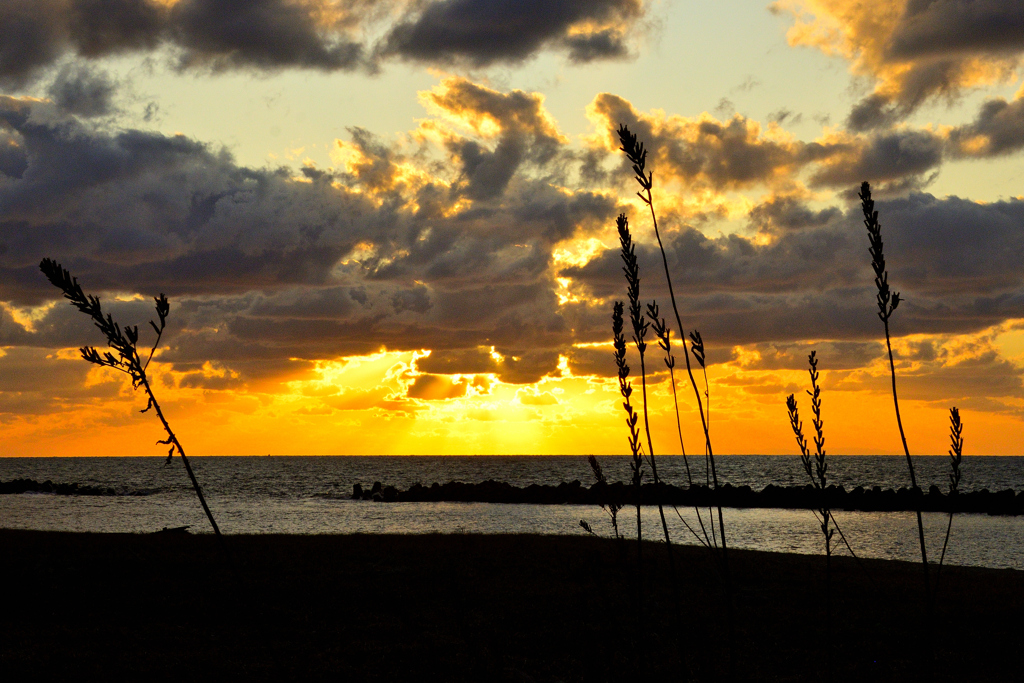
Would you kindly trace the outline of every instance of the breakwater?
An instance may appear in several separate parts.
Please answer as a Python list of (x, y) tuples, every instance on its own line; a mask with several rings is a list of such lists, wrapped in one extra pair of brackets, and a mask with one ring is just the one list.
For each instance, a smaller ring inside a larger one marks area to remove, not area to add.
[[(642, 505), (660, 504), (681, 507), (703, 507), (817, 509), (876, 511), (914, 511), (984, 513), (992, 515), (1024, 515), (1024, 491), (1016, 492), (1011, 489), (995, 492), (985, 489), (949, 496), (933, 485), (927, 492), (908, 488), (891, 489), (858, 487), (848, 490), (842, 486), (829, 486), (823, 492), (811, 486), (796, 487), (766, 486), (762, 489), (726, 484), (716, 489), (703, 486), (683, 487), (652, 483), (641, 486), (640, 501)], [(636, 505), (637, 493), (634, 487), (620, 482), (585, 486), (578, 480), (557, 485), (532, 485), (519, 487), (500, 481), (488, 480), (480, 483), (451, 482), (426, 486), (416, 484), (404, 490), (376, 482), (369, 489), (355, 483), (352, 498), (382, 502), (473, 502), (519, 504), (605, 504)]]
[(0, 494), (45, 493), (60, 495), (98, 496), (111, 496), (118, 494), (113, 488), (82, 485), (75, 483), (55, 483), (49, 480), (38, 482), (32, 479), (17, 479), (10, 481), (0, 481)]

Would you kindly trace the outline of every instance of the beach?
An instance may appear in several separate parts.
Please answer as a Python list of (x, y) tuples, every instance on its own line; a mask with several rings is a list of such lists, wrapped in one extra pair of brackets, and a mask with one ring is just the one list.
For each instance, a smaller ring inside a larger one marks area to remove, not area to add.
[(0, 624), (0, 667), (18, 680), (30, 677), (165, 680), (192, 679), (538, 681), (683, 680), (684, 662), (694, 680), (798, 681), (809, 680), (1019, 680), (1020, 613), (1024, 603), (1024, 572), (964, 567), (943, 567), (931, 619), (925, 606), (919, 563), (833, 557), (830, 619), (825, 618), (825, 557), (744, 551), (729, 552), (735, 614), (731, 639), (721, 573), (709, 552), (701, 547), (675, 547), (673, 582), (664, 543), (645, 542), (642, 573), (637, 572), (636, 543), (597, 538), (526, 535), (235, 535), (224, 537), (230, 564), (210, 534), (93, 534), (0, 530), (4, 607)]

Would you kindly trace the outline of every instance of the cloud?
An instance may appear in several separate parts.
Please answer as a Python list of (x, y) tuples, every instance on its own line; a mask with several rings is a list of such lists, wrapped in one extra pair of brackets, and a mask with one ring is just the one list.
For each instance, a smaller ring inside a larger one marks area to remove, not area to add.
[(469, 383), (466, 379), (455, 381), (447, 377), (436, 375), (424, 374), (416, 377), (408, 389), (407, 397), (428, 400), (441, 400), (464, 397)]
[[(954, 400), (961, 406), (975, 397), (990, 399), (1024, 399), (1024, 370), (1003, 357), (993, 345), (989, 333), (971, 339), (955, 338), (930, 338), (897, 342), (895, 350), (901, 398), (940, 403), (944, 407)], [(883, 353), (876, 358), (883, 361), (872, 368), (838, 373), (832, 385), (835, 389), (844, 391), (865, 389), (886, 393), (890, 391), (886, 376), (889, 370)], [(987, 411), (1019, 411), (1019, 407), (1012, 408), (997, 400), (994, 405), (978, 408)]]
[[(328, 8), (325, 2), (293, 2), (285, 0), (179, 0), (169, 11), (167, 31), (173, 44), (181, 50), (180, 63), (181, 67), (207, 66), (216, 70), (245, 67), (273, 70), (284, 67), (300, 67), (328, 71), (353, 69), (360, 65), (363, 49), (360, 43), (349, 40), (324, 21), (323, 13)], [(347, 2), (341, 4), (351, 6), (357, 3)]]
[(166, 9), (151, 0), (117, 0), (113, 2), (101, 2), (97, 0), (11, 0), (0, 5), (0, 82), (5, 81), (10, 85), (22, 85), (69, 52), (89, 59), (131, 51), (155, 49), (166, 20)]
[(85, 117), (104, 116), (114, 111), (113, 98), (116, 86), (106, 74), (84, 66), (67, 65), (61, 69), (47, 90), (49, 96), (60, 109), (68, 113)]
[(853, 73), (871, 78), (875, 84), (874, 91), (854, 107), (847, 121), (850, 130), (861, 131), (888, 125), (907, 116), (923, 104), (940, 98), (955, 99), (965, 90), (991, 84), (1011, 81), (1024, 53), (1024, 7), (1010, 0), (893, 0), (868, 6), (853, 0), (779, 0), (770, 7), (775, 13), (790, 13), (796, 20), (788, 33), (789, 44), (813, 47), (849, 60)]
[(504, 345), (505, 354), (493, 351), (488, 347), (462, 348), (455, 346), (451, 348), (440, 348), (433, 351), (430, 356), (417, 360), (417, 367), (424, 372), (442, 374), (494, 374), (503, 382), (514, 384), (526, 384), (533, 383), (557, 371), (559, 352), (559, 348), (533, 348), (525, 347), (515, 348)]
[(516, 392), (517, 399), (521, 405), (540, 406), (555, 405), (559, 404), (558, 398), (550, 392), (546, 391), (541, 392), (534, 389), (521, 389)]
[(1010, 154), (1024, 148), (1024, 95), (1010, 102), (1000, 98), (988, 100), (982, 106), (976, 119), (969, 124), (953, 128), (949, 133), (949, 144), (955, 157), (990, 157)]
[(941, 136), (927, 130), (897, 129), (860, 136), (836, 135), (827, 146), (830, 153), (819, 161), (818, 167), (812, 172), (811, 183), (819, 186), (842, 187), (854, 186), (867, 178), (873, 183), (893, 181), (902, 187), (915, 187), (927, 183), (922, 177), (942, 164), (945, 141)]
[(601, 93), (588, 105), (587, 114), (597, 131), (597, 142), (610, 152), (616, 151), (620, 145), (614, 133), (619, 124), (624, 124), (644, 142), (652, 156), (650, 162), (661, 178), (700, 188), (711, 188), (719, 191), (745, 188), (779, 179), (786, 180), (805, 162), (802, 156), (803, 145), (775, 126), (765, 130), (756, 122), (737, 114), (727, 121), (719, 121), (706, 114), (693, 118), (666, 115), (660, 112), (647, 115), (639, 112), (626, 100), (610, 93)]
[[(613, 196), (557, 186), (542, 177), (566, 144), (536, 95), (518, 92), (502, 93), (454, 79), (430, 94), (437, 129), (452, 132), (432, 152), (443, 152), (458, 126), (461, 140), (475, 140), (483, 147), (515, 137), (523, 151), (498, 196), (480, 198), (459, 167), (448, 178), (432, 163), (356, 128), (342, 145), (342, 169), (255, 169), (238, 166), (228, 153), (190, 138), (141, 131), (98, 128), (42, 100), (0, 98), (0, 128), (9, 140), (11, 174), (0, 181), (0, 299), (18, 307), (46, 306), (57, 295), (37, 271), (43, 256), (57, 258), (125, 324), (145, 324), (153, 315), (150, 296), (161, 291), (172, 297), (171, 331), (160, 359), (179, 372), (197, 373), (208, 360), (239, 374), (231, 382), (290, 376), (306, 371), (311, 360), (370, 353), (381, 348), (455, 350), (494, 346), (505, 360), (489, 369), (506, 382), (529, 383), (557, 370), (558, 354), (572, 343), (573, 331), (560, 308), (551, 255), (558, 244), (603, 228), (617, 206)], [(66, 347), (98, 342), (90, 326), (67, 305), (41, 312), (33, 333), (14, 322), (0, 331), (15, 345)], [(225, 386), (226, 378), (192, 375), (185, 383)], [(113, 294), (143, 293), (141, 301), (118, 301)]]
[(502, 193), (521, 164), (529, 162), (542, 166), (553, 160), (568, 140), (558, 131), (556, 123), (544, 108), (542, 96), (517, 90), (505, 93), (481, 86), (462, 78), (447, 78), (430, 91), (421, 94), (421, 101), (431, 110), (466, 127), (483, 138), (497, 138), (497, 144), (490, 150), (480, 142), (448, 131), (440, 131), (449, 150), (461, 169), (464, 180), (461, 189), (472, 199), (492, 198)]
[(837, 207), (829, 207), (815, 211), (811, 209), (796, 196), (774, 195), (753, 207), (748, 214), (751, 224), (763, 233), (775, 233), (824, 226), (838, 218), (841, 212)]
[[(766, 129), (757, 122), (736, 113), (730, 120), (720, 121), (705, 113), (697, 117), (683, 117), (656, 111), (649, 114), (640, 113), (624, 98), (601, 92), (588, 106), (587, 115), (598, 132), (590, 140), (592, 146), (608, 153), (617, 153), (619, 143), (615, 130), (623, 123), (644, 142), (650, 152), (649, 165), (661, 183), (672, 183), (684, 188), (691, 197), (710, 192), (721, 193), (765, 186), (788, 193), (800, 188), (800, 175), (805, 169), (810, 171), (810, 184), (817, 186), (846, 188), (857, 185), (866, 178), (877, 183), (887, 181), (905, 191), (927, 185), (927, 175), (942, 164), (946, 138), (935, 131), (905, 128), (863, 135), (829, 131), (813, 142), (801, 142), (772, 122)], [(629, 178), (628, 162), (621, 158), (619, 178)]]
[[(735, 234), (710, 237), (689, 226), (662, 236), (683, 324), (688, 329), (699, 328), (710, 346), (722, 346), (821, 339), (852, 342), (876, 338), (879, 332), (860, 206), (819, 215), (787, 199), (788, 212), (817, 218), (802, 225), (771, 231), (769, 240)], [(885, 240), (890, 282), (905, 298), (892, 322), (896, 335), (971, 333), (1024, 314), (1024, 278), (1018, 265), (1024, 254), (1024, 201), (1014, 199), (983, 204), (955, 197), (941, 199), (925, 193), (912, 193), (909, 197), (877, 202)], [(602, 340), (611, 300), (624, 297), (619, 249), (607, 249), (582, 266), (565, 266), (559, 276), (571, 279), (583, 301), (601, 300), (604, 304), (581, 310), (575, 324), (580, 340), (593, 330), (593, 341)], [(643, 300), (657, 298), (668, 313), (668, 295), (656, 246), (641, 242), (636, 249), (641, 271)], [(766, 212), (763, 206), (754, 210), (755, 217)]]
[(547, 47), (568, 51), (571, 62), (587, 62), (602, 58), (618, 58), (626, 55), (625, 37), (645, 11), (642, 0), (594, 0), (583, 3), (570, 0), (442, 0), (416, 6), (391, 29), (378, 50), (380, 55), (438, 64), (464, 63), (476, 68), (496, 63), (520, 63)]
[(90, 366), (77, 357), (61, 356), (42, 349), (13, 347), (4, 349), (0, 361), (4, 369), (0, 382), (0, 421), (23, 415), (40, 415), (57, 412), (68, 415), (78, 408), (92, 407), (120, 396), (125, 385), (111, 372), (105, 373)]
[(1019, 3), (1003, 0), (909, 0), (906, 4), (905, 12), (889, 40), (888, 52), (895, 57), (906, 58), (954, 54), (998, 54), (1024, 51), (1024, 8)]
[(479, 66), (497, 63), (519, 63), (548, 48), (566, 53), (570, 61), (579, 63), (627, 56), (626, 37), (635, 32), (647, 9), (642, 0), (598, 0), (584, 4), (567, 0), (532, 2), (533, 7), (506, 0), (443, 0), (419, 2), (404, 0), (9, 0), (0, 7), (0, 84), (21, 88), (61, 61), (105, 58), (129, 53), (150, 54), (167, 49), (178, 69), (249, 69), (268, 71), (293, 68), (329, 71), (375, 70), (387, 58), (409, 59), (439, 65), (462, 63)]
[(27, 154), (22, 146), (14, 136), (0, 132), (0, 173), (12, 179), (21, 179), (28, 166)]
[(850, 370), (862, 368), (876, 361), (886, 353), (883, 343), (874, 341), (860, 342), (822, 341), (824, 342), (800, 342), (786, 343), (770, 342), (751, 344), (741, 348), (741, 354), (733, 353), (732, 361), (742, 370), (798, 370), (803, 371), (808, 369), (808, 356), (812, 350), (816, 351), (823, 371)]
[[(224, 151), (187, 137), (100, 128), (47, 102), (22, 98), (0, 98), (0, 126), (22, 161), (19, 171), (0, 180), (0, 300), (8, 302), (0, 323), (0, 343), (21, 347), (66, 348), (99, 342), (89, 323), (68, 305), (52, 305), (57, 294), (37, 272), (42, 256), (56, 257), (125, 324), (144, 324), (153, 316), (151, 296), (162, 291), (172, 297), (171, 327), (159, 358), (185, 388), (254, 387), (306, 376), (317, 361), (389, 350), (433, 351), (417, 365), (427, 376), (478, 375), (520, 385), (559, 375), (562, 356), (573, 374), (607, 376), (613, 372), (610, 350), (573, 345), (607, 342), (610, 303), (623, 295), (621, 264), (611, 236), (612, 219), (623, 207), (612, 192), (559, 185), (550, 171), (565, 163), (567, 142), (535, 94), (500, 91), (450, 78), (422, 97), (433, 115), (404, 143), (384, 141), (356, 128), (339, 146), (338, 168), (256, 169), (240, 166)], [(714, 357), (729, 358), (733, 345), (774, 344), (802, 365), (798, 343), (814, 338), (855, 345), (877, 339), (879, 332), (859, 206), (821, 206), (799, 187), (782, 182), (743, 212), (751, 231), (711, 236), (677, 219), (662, 232), (685, 326), (701, 330)], [(1024, 315), (1024, 279), (1019, 270), (1024, 201), (981, 203), (916, 193), (879, 203), (892, 284), (906, 297), (893, 323), (896, 335), (969, 333)], [(930, 168), (935, 140), (941, 157), (954, 135), (931, 131), (917, 149), (913, 131), (825, 138), (810, 144), (758, 132), (748, 120), (676, 119), (633, 114), (660, 137), (655, 144), (671, 147), (653, 168), (658, 178), (685, 173), (711, 187), (752, 187), (797, 169), (837, 175), (816, 182), (846, 183), (842, 160), (858, 172), (906, 163), (906, 174)], [(469, 141), (493, 156), (504, 141), (520, 149), (499, 185), (475, 179), (461, 152)], [(638, 243), (645, 299), (657, 297), (668, 312), (659, 255), (648, 241)], [(603, 95), (597, 103), (633, 113), (626, 101)], [(412, 393), (457, 392), (425, 380)], [(433, 161), (446, 154), (458, 162), (451, 170)], [(856, 362), (856, 348), (832, 351)], [(697, 158), (692, 172), (681, 160)]]

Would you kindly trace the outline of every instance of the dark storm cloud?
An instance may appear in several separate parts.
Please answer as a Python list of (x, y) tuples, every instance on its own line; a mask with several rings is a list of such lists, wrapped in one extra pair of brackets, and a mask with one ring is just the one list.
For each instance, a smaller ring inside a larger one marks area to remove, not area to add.
[(869, 179), (873, 182), (911, 180), (918, 178), (941, 165), (945, 143), (941, 137), (929, 131), (902, 129), (853, 139), (848, 146), (837, 145), (834, 153), (829, 155), (812, 174), (811, 180), (813, 184), (835, 187), (852, 186), (865, 179)]
[(28, 160), (26, 152), (15, 137), (0, 132), (0, 173), (12, 179), (21, 179), (28, 166)]
[(887, 51), (894, 57), (902, 58), (982, 52), (1000, 53), (1024, 51), (1024, 6), (1014, 0), (909, 0), (902, 18), (890, 39)]
[(641, 0), (593, 0), (586, 2), (567, 0), (443, 0), (424, 5), (415, 5), (412, 13), (393, 27), (379, 50), (382, 55), (435, 63), (464, 62), (477, 67), (498, 63), (517, 63), (529, 58), (545, 47), (560, 47), (569, 51), (572, 61), (583, 62), (599, 58), (621, 57), (626, 51), (622, 43), (622, 32), (642, 16), (644, 9)]
[(24, 83), (69, 52), (89, 59), (131, 51), (155, 49), (166, 24), (166, 10), (150, 0), (8, 0), (0, 5), (0, 79), (16, 85)]
[[(860, 234), (849, 231), (845, 221), (833, 220), (825, 228), (786, 232), (769, 245), (758, 245), (752, 239), (736, 234), (710, 238), (694, 228), (685, 228), (669, 236), (664, 236), (669, 267), (674, 283), (679, 290), (698, 292), (704, 295), (726, 292), (790, 292), (841, 284), (856, 287), (864, 265), (855, 260), (855, 254), (861, 247)], [(622, 281), (621, 258), (618, 249), (609, 249), (582, 268), (570, 267), (562, 271), (563, 276), (584, 279), (596, 297), (605, 298), (618, 295)], [(664, 277), (657, 245), (639, 244), (636, 249), (642, 272), (650, 273), (651, 285), (662, 289)]]
[(117, 87), (107, 75), (84, 66), (68, 66), (62, 68), (46, 91), (49, 96), (59, 108), (68, 113), (86, 117), (101, 116), (111, 114), (114, 108), (112, 100)]
[(130, 52), (149, 52), (166, 43), (176, 49), (182, 68), (200, 66), (216, 68), (249, 67), (264, 69), (295, 67), (329, 70), (357, 68), (362, 48), (318, 21), (319, 3), (282, 0), (182, 0), (169, 8), (151, 0), (10, 0), (0, 10), (0, 77), (15, 85), (25, 83), (46, 67), (68, 54), (89, 59)]
[(880, 128), (886, 128), (899, 121), (901, 117), (899, 110), (893, 105), (888, 97), (877, 94), (871, 94), (855, 104), (846, 120), (847, 128), (855, 132), (865, 132)]
[[(866, 239), (858, 206), (805, 227), (775, 232), (773, 241), (765, 245), (738, 234), (709, 238), (691, 227), (663, 236), (683, 323), (688, 329), (699, 328), (711, 346), (811, 339), (858, 340), (875, 338), (879, 333)], [(1024, 257), (1024, 201), (1014, 200), (981, 204), (954, 197), (942, 199), (916, 192), (907, 198), (878, 202), (891, 284), (905, 297), (892, 322), (896, 334), (974, 332), (1024, 314), (1024, 275), (1018, 265)], [(619, 251), (610, 249), (583, 267), (564, 268), (561, 273), (588, 295), (607, 300), (624, 297)], [(641, 269), (643, 299), (657, 298), (662, 303), (662, 314), (671, 317), (660, 259), (656, 249), (641, 243), (636, 249)], [(598, 341), (605, 338), (608, 309), (581, 311), (575, 324), (579, 340)]]
[(847, 124), (853, 131), (864, 132), (893, 124), (906, 118), (927, 101), (940, 97), (950, 100), (955, 99), (961, 90), (971, 86), (970, 64), (960, 59), (938, 59), (914, 63), (907, 70), (900, 73), (898, 89), (895, 93), (873, 93), (855, 104), (847, 118)]
[[(226, 153), (188, 138), (135, 131), (105, 132), (46, 103), (0, 97), (0, 130), (25, 156), (21, 173), (0, 178), (0, 299), (21, 308), (53, 301), (57, 292), (37, 272), (43, 256), (58, 258), (126, 324), (144, 325), (153, 315), (150, 296), (163, 290), (172, 297), (171, 329), (162, 358), (203, 386), (292, 378), (308, 370), (313, 360), (389, 350), (434, 350), (420, 365), (427, 374), (491, 372), (507, 382), (526, 383), (557, 372), (559, 355), (567, 355), (572, 372), (611, 367), (596, 351), (572, 349), (575, 342), (607, 342), (611, 299), (622, 297), (623, 284), (618, 252), (610, 249), (585, 266), (554, 271), (553, 251), (567, 238), (599, 236), (607, 245), (618, 205), (611, 194), (568, 190), (536, 177), (561, 160), (563, 141), (535, 100), (517, 93), (502, 94), (452, 81), (434, 92), (434, 105), (466, 122), (488, 121), (476, 142), (488, 150), (513, 133), (523, 141), (525, 153), (498, 195), (471, 201), (464, 170), (456, 167), (450, 183), (434, 178), (399, 149), (357, 129), (343, 145), (353, 159), (343, 170), (299, 172), (241, 167)], [(773, 195), (753, 210), (749, 221), (759, 234), (710, 237), (692, 228), (666, 228), (664, 234), (684, 326), (701, 329), (713, 354), (738, 344), (828, 339), (848, 343), (878, 338), (865, 231), (855, 204), (845, 210), (810, 208), (794, 196)], [(969, 332), (1024, 315), (1024, 202), (1016, 200), (986, 204), (914, 193), (904, 199), (879, 202), (892, 284), (906, 297), (893, 321), (895, 334)], [(15, 346), (72, 347), (99, 342), (87, 320), (63, 303), (37, 316), (34, 333), (7, 316), (0, 320), (0, 338)], [(863, 149), (848, 137), (816, 146), (752, 137), (739, 145), (772, 144), (824, 169), (824, 160), (872, 158), (864, 149), (888, 150), (885, 136), (867, 136)], [(639, 244), (645, 300), (657, 296), (668, 315), (659, 254)], [(559, 302), (557, 276), (568, 277), (577, 301)], [(144, 301), (113, 301), (113, 292), (145, 294)], [(208, 360), (224, 370), (215, 380), (201, 369)], [(727, 125), (716, 124), (708, 139), (723, 141)], [(716, 153), (729, 154), (718, 142), (707, 143)]]
[(1017, 199), (981, 204), (956, 197), (939, 199), (927, 194), (914, 194), (906, 198), (885, 203), (880, 211), (880, 221), (888, 234), (886, 249), (895, 255), (890, 275), (899, 278), (900, 285), (935, 296), (968, 293), (978, 296), (976, 305), (996, 305), (996, 300), (1008, 303), (1007, 297), (1019, 297), (1024, 275), (1018, 267), (1024, 257), (1024, 201)]
[[(477, 65), (520, 62), (548, 48), (565, 51), (572, 62), (625, 56), (624, 36), (644, 15), (642, 0), (600, 0), (584, 3), (565, 0), (525, 3), (508, 0), (447, 0), (411, 3), (404, 0), (181, 0), (168, 6), (154, 0), (7, 0), (0, 5), (0, 84), (23, 86), (63, 58), (96, 59), (120, 54), (153, 52), (162, 47), (170, 47), (179, 68), (275, 70), (294, 67), (328, 71), (379, 68), (380, 59), (392, 56), (441, 64), (462, 61)], [(384, 36), (375, 48), (360, 42), (379, 25), (384, 26)]]
[(749, 214), (749, 220), (759, 231), (768, 233), (803, 229), (813, 227), (826, 225), (837, 218), (841, 212), (837, 207), (830, 207), (815, 211), (808, 208), (805, 204), (795, 197), (777, 196), (759, 204), (752, 209)]
[[(0, 100), (0, 127), (25, 155), (22, 173), (0, 181), (0, 298), (17, 306), (39, 306), (58, 294), (37, 271), (43, 256), (59, 259), (91, 293), (104, 293), (104, 305), (123, 323), (144, 326), (153, 316), (151, 295), (162, 291), (172, 297), (171, 327), (162, 358), (180, 371), (196, 373), (206, 361), (221, 362), (227, 373), (215, 380), (198, 373), (186, 381), (208, 386), (256, 380), (271, 374), (289, 378), (309, 367), (289, 359), (315, 359), (376, 352), (383, 346), (394, 350), (495, 348), (507, 358), (492, 370), (509, 382), (531, 382), (556, 369), (559, 349), (571, 344), (573, 330), (561, 316), (550, 269), (552, 249), (562, 240), (606, 226), (616, 202), (604, 194), (562, 191), (543, 181), (513, 174), (500, 200), (455, 207), (465, 195), (459, 186), (438, 186), (428, 178), (410, 181), (404, 169), (409, 159), (360, 130), (352, 134), (358, 158), (346, 172), (294, 174), (288, 171), (238, 167), (228, 154), (187, 138), (134, 131), (104, 132), (61, 113), (51, 104), (7, 98)], [(7, 316), (0, 323), (2, 340), (18, 346), (73, 347), (100, 342), (89, 322), (63, 303), (43, 313), (32, 333)], [(555, 138), (539, 144), (524, 112), (513, 108), (501, 125), (518, 126), (531, 148), (556, 145)], [(144, 301), (115, 301), (109, 292), (145, 293)], [(557, 149), (532, 158), (555, 156)]]
[(569, 50), (568, 55), (571, 62), (578, 63), (587, 63), (598, 59), (621, 58), (628, 56), (628, 48), (624, 40), (625, 36), (621, 29), (609, 28), (591, 33), (582, 33), (568, 36), (563, 39), (563, 43)]
[(319, 24), (316, 13), (322, 3), (279, 0), (181, 0), (169, 11), (168, 32), (173, 43), (182, 49), (181, 63), (183, 67), (208, 65), (216, 69), (235, 67), (251, 67), (270, 69), (292, 66), (332, 71), (353, 69), (361, 63), (361, 45), (330, 33), (330, 27)]
[(950, 133), (949, 143), (955, 156), (974, 157), (985, 157), (1009, 154), (1024, 148), (1024, 96), (1009, 102), (1001, 98), (989, 100), (983, 104), (977, 117), (972, 123), (954, 128)]

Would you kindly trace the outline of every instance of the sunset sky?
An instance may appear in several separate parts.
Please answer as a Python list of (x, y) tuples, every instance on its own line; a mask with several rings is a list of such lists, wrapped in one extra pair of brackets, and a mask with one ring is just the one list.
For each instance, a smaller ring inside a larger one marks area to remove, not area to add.
[[(967, 454), (1022, 454), (1024, 443), (1024, 4), (1017, 0), (735, 0), (727, 3), (677, 0), (13, 0), (0, 4), (0, 455), (160, 455), (160, 426), (122, 375), (84, 363), (76, 348), (104, 340), (38, 271), (42, 257), (56, 258), (123, 323), (144, 326), (142, 342), (152, 343), (153, 296), (164, 291), (172, 304), (168, 332), (151, 368), (158, 397), (188, 454), (572, 454), (629, 452), (611, 345), (611, 305), (625, 295), (614, 217), (625, 212), (638, 242), (644, 299), (670, 306), (651, 224), (612, 130), (626, 123), (649, 148), (656, 204), (684, 326), (701, 331), (708, 348), (712, 439), (717, 453), (796, 453), (784, 402), (794, 392), (809, 418), (807, 353), (815, 348), (822, 373), (826, 447), (835, 454), (900, 452), (858, 188), (865, 179), (875, 188), (892, 285), (905, 299), (892, 318), (901, 402), (912, 454), (946, 453), (949, 407), (961, 408)], [(656, 345), (650, 349), (650, 407), (656, 454), (679, 453), (670, 385)], [(677, 373), (686, 451), (704, 452), (691, 386)]]

